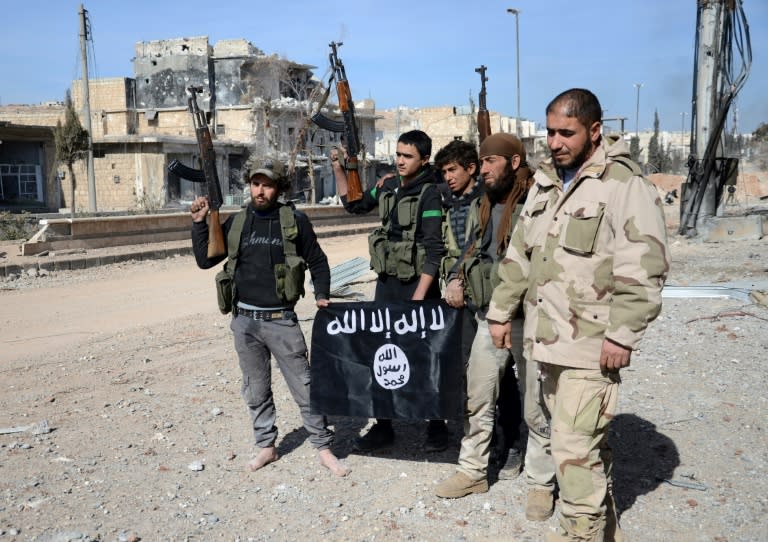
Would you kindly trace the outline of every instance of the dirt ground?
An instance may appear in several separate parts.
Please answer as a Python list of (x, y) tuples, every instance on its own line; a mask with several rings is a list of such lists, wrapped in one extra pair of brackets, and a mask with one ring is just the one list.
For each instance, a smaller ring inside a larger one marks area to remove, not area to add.
[[(451, 423), (455, 446), (436, 455), (422, 452), (423, 424), (396, 421), (397, 444), (385, 454), (359, 455), (351, 452), (351, 442), (369, 420), (331, 418), (336, 434), (335, 452), (353, 471), (346, 479), (335, 478), (318, 464), (293, 402), (276, 368), (273, 377), (278, 414), (280, 460), (257, 472), (243, 470), (254, 449), (246, 413), (239, 396), (240, 374), (226, 318), (216, 308), (212, 271), (199, 271), (189, 255), (164, 260), (131, 262), (0, 282), (0, 428), (29, 426), (46, 419), (52, 431), (0, 433), (0, 540), (73, 541), (202, 540), (426, 540), (540, 540), (556, 519), (541, 524), (525, 521), (523, 510), (527, 488), (523, 478), (500, 482), (492, 472), (490, 492), (447, 501), (434, 496), (434, 486), (454, 471), (462, 428)], [(768, 440), (765, 435), (768, 338), (768, 308), (734, 299), (668, 299), (623, 378), (619, 414), (610, 435), (615, 452), (615, 489), (623, 527), (632, 541), (768, 541), (764, 519), (768, 509)], [(669, 284), (726, 284), (733, 281), (762, 285), (768, 281), (767, 240), (709, 244), (670, 237), (673, 263)], [(332, 265), (368, 253), (365, 235), (321, 239)], [(303, 299), (297, 308), (308, 338), (312, 323), (313, 303)], [(373, 282), (366, 278), (352, 287), (369, 300)]]

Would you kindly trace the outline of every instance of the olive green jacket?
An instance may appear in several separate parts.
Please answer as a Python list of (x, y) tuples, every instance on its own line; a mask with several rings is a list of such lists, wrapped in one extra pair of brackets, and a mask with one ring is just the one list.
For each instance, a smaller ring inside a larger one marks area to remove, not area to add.
[(661, 291), (669, 269), (669, 257), (662, 203), (653, 185), (641, 176), (638, 166), (630, 160), (626, 144), (621, 140), (614, 142), (603, 137), (599, 146), (576, 175), (567, 193), (563, 192), (561, 180), (550, 159), (539, 168), (514, 232), (507, 252), (499, 268), (500, 283), (494, 290), (487, 316), (491, 321), (508, 322), (522, 301), (525, 312), (525, 352), (528, 360), (581, 368), (598, 368), (603, 339), (607, 338), (630, 349), (636, 349), (648, 324), (660, 313)]

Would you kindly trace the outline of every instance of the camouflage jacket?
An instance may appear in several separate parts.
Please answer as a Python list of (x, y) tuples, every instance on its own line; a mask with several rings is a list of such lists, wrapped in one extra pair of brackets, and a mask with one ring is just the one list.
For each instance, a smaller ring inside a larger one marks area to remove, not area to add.
[(641, 176), (638, 166), (630, 160), (624, 141), (612, 142), (603, 137), (602, 142), (576, 175), (567, 193), (550, 159), (539, 168), (499, 271), (500, 284), (494, 289), (487, 317), (491, 320), (507, 323), (522, 301), (525, 312), (525, 355), (530, 360), (580, 368), (598, 368), (603, 339), (607, 338), (630, 349), (636, 349), (647, 326), (661, 311), (661, 292), (669, 267), (665, 222), (661, 201), (654, 186)]

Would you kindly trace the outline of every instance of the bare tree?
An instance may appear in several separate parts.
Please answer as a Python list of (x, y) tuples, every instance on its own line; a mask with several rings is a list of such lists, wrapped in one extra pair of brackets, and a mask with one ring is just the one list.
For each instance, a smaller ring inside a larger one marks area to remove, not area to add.
[(73, 164), (84, 157), (88, 149), (88, 132), (84, 129), (74, 108), (69, 90), (65, 98), (66, 107), (64, 124), (59, 120), (54, 130), (54, 137), (57, 162), (65, 164), (69, 173), (71, 188), (70, 216), (74, 219), (75, 209), (75, 196), (76, 180), (73, 168)]
[(297, 64), (275, 56), (264, 59), (260, 72), (269, 78), (269, 81), (262, 81), (255, 90), (259, 95), (254, 101), (254, 113), (255, 121), (263, 134), (256, 142), (251, 151), (255, 155), (254, 159), (265, 161), (269, 159), (285, 161), (287, 171), (295, 188), (298, 184), (298, 170), (306, 164), (307, 173), (310, 183), (310, 202), (314, 203), (316, 191), (313, 158), (311, 143), (314, 133), (311, 117), (315, 104), (317, 104), (324, 89), (321, 83), (313, 78), (308, 66)]

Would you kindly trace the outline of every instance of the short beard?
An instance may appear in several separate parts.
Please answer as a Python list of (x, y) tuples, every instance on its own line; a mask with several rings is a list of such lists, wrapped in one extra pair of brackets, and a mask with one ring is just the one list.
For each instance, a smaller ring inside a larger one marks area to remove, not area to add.
[(273, 208), (276, 204), (277, 199), (270, 200), (263, 204), (257, 204), (255, 200), (251, 199), (251, 204), (256, 211), (263, 212), (268, 211)]
[(511, 161), (508, 159), (502, 178), (496, 183), (492, 185), (486, 184), (485, 189), (489, 199), (494, 204), (503, 201), (508, 194), (512, 191), (516, 178), (516, 174), (512, 167)]
[[(589, 141), (576, 156), (572, 161), (566, 164), (556, 166), (565, 170), (573, 170), (578, 169), (589, 159), (592, 154), (594, 150), (594, 146)], [(554, 160), (554, 154), (553, 156), (553, 162)]]

